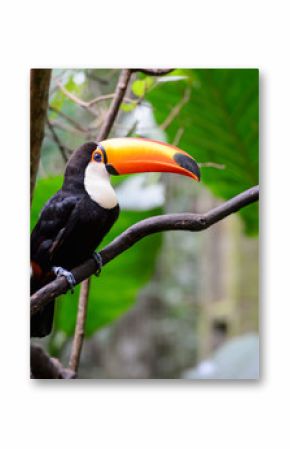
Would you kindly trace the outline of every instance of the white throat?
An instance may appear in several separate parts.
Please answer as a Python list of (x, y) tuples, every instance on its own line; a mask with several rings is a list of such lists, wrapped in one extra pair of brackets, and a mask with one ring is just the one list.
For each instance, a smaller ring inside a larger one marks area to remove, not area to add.
[(84, 181), (84, 185), (87, 192), (91, 199), (96, 202), (102, 207), (108, 209), (115, 207), (118, 203), (117, 197), (115, 192), (110, 182), (110, 177), (103, 163), (90, 162), (85, 170)]

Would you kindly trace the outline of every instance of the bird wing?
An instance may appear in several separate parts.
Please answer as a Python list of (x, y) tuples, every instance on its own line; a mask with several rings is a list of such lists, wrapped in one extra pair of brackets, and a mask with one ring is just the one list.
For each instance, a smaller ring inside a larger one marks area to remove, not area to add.
[(67, 195), (60, 191), (53, 197), (52, 197), (44, 207), (42, 211), (38, 222), (31, 234), (31, 260), (39, 264), (44, 269), (50, 267), (51, 261), (61, 246), (64, 240), (75, 226), (78, 214), (77, 209), (81, 197), (74, 195)]
[[(41, 212), (39, 220), (32, 232), (31, 237), (31, 262), (32, 274), (30, 282), (30, 286), (32, 294), (52, 279), (50, 270), (52, 265), (51, 261), (61, 247), (64, 240), (71, 231), (72, 227), (72, 223), (76, 223), (77, 217), (77, 210), (80, 198), (75, 195), (69, 195), (65, 194), (60, 190), (55, 196), (50, 199)], [(38, 337), (43, 337), (49, 334), (52, 328), (54, 309), (54, 300), (31, 318), (31, 336)]]

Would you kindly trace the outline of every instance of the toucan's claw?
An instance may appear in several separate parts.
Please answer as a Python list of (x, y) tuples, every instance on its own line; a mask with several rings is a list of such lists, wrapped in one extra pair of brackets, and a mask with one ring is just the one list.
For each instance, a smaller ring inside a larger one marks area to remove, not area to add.
[(101, 255), (98, 253), (94, 252), (92, 256), (97, 266), (97, 271), (96, 269), (95, 275), (98, 277), (101, 273), (102, 268), (103, 264)]
[(64, 276), (68, 282), (72, 295), (74, 291), (74, 286), (76, 285), (76, 281), (74, 275), (69, 271), (61, 267), (53, 267), (52, 269), (57, 278), (58, 277)]

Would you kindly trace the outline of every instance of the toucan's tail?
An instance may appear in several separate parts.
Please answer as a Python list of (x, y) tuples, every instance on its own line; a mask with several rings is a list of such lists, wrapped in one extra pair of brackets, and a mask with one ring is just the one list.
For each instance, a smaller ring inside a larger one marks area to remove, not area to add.
[(42, 310), (31, 317), (30, 328), (30, 333), (31, 337), (44, 337), (50, 333), (52, 329), (54, 312), (54, 305), (55, 301), (53, 301), (48, 304)]
[[(54, 312), (54, 305), (55, 301), (51, 301), (50, 303), (46, 305), (43, 309), (31, 317), (30, 326), (30, 337), (44, 337), (50, 333), (52, 329)], [(32, 275), (31, 282), (31, 294), (35, 293), (38, 289), (45, 285), (48, 282), (42, 282), (36, 281)]]

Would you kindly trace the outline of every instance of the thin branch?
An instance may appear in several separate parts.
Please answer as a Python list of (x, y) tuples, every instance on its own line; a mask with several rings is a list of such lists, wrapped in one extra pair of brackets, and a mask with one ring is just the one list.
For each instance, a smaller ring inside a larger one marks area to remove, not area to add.
[[(45, 134), (45, 138), (46, 138), (52, 142), (55, 143), (55, 139), (53, 138), (52, 134), (46, 131)], [(65, 150), (67, 155), (70, 156), (70, 154), (74, 151), (65, 145), (63, 145), (63, 146)], [(41, 166), (41, 169), (45, 171), (47, 177), (48, 175), (44, 169), (43, 164), (40, 158), (39, 166), (39, 170)]]
[(46, 121), (49, 129), (51, 133), (53, 139), (58, 146), (62, 157), (65, 163), (68, 161), (68, 158), (66, 154), (66, 150), (67, 148), (63, 145), (54, 129), (54, 127), (47, 117)]
[(134, 121), (132, 125), (129, 129), (126, 134), (126, 137), (130, 137), (131, 136), (135, 133), (139, 122), (138, 121), (137, 119), (136, 121)]
[(59, 88), (67, 98), (68, 98), (72, 101), (77, 104), (81, 107), (90, 112), (93, 116), (97, 118), (99, 115), (96, 111), (89, 106), (88, 106), (87, 102), (84, 101), (79, 98), (70, 92), (58, 81), (56, 81), (56, 83)]
[(118, 112), (121, 104), (125, 95), (126, 90), (129, 83), (130, 79), (132, 73), (130, 69), (123, 69), (121, 72), (116, 89), (114, 98), (111, 104), (110, 108), (108, 112), (105, 120), (101, 128), (100, 132), (98, 136), (98, 140), (102, 140), (106, 138), (109, 134), (114, 122)]
[(186, 88), (183, 96), (179, 103), (173, 108), (165, 120), (160, 126), (160, 129), (164, 131), (172, 122), (180, 112), (184, 105), (188, 102), (190, 98), (191, 90), (190, 88)]
[[(185, 230), (193, 232), (202, 231), (206, 229), (233, 213), (259, 200), (259, 186), (254, 187), (245, 191), (204, 214), (195, 214), (191, 213), (173, 214), (152, 217), (139, 222), (129, 228), (121, 234), (100, 252), (102, 259), (104, 265), (108, 263), (145, 237), (154, 233), (172, 230)], [(60, 277), (37, 291), (31, 298), (31, 316), (39, 311), (47, 304), (61, 294), (65, 293), (69, 288), (65, 277)], [(83, 264), (72, 270), (72, 272), (76, 280), (77, 284), (92, 275), (96, 269), (95, 261), (91, 258)]]
[(84, 101), (79, 98), (70, 92), (63, 86), (59, 80), (57, 80), (56, 83), (58, 87), (62, 92), (65, 96), (75, 103), (82, 107), (87, 108), (87, 102)]
[(78, 369), (80, 358), (81, 350), (85, 333), (84, 331), (87, 313), (87, 307), (89, 294), (90, 282), (89, 278), (82, 283), (81, 289), (79, 297), (77, 317), (75, 332), (71, 352), (69, 364), (69, 368), (76, 373)]
[[(87, 103), (88, 106), (92, 106), (98, 103), (103, 101), (113, 99), (115, 97), (115, 93), (110, 93), (112, 94), (107, 94), (96, 97), (96, 98), (89, 101)], [(130, 101), (130, 99), (126, 99), (129, 101)]]
[(56, 108), (50, 105), (49, 106), (49, 110), (56, 113), (57, 114), (62, 117), (68, 122), (77, 130), (81, 132), (86, 133), (88, 132), (88, 129), (83, 127), (82, 125), (68, 115), (63, 112), (63, 111)]
[(87, 102), (87, 106), (89, 107), (94, 105), (100, 102), (114, 98), (114, 93), (110, 93), (112, 94), (107, 94), (101, 95)]
[[(88, 278), (82, 282), (78, 306), (77, 321), (69, 365), (77, 373), (84, 336), (85, 322), (86, 318), (90, 283)], [(117, 85), (114, 97), (98, 136), (97, 141), (103, 140), (108, 136), (113, 125), (126, 92), (130, 80), (131, 74), (130, 69), (122, 69)]]
[(79, 135), (80, 131), (72, 127), (71, 126), (56, 120), (50, 120), (51, 125), (55, 128), (57, 128), (67, 132), (71, 134), (74, 134)]
[(220, 164), (212, 162), (205, 162), (203, 163), (198, 163), (199, 167), (204, 167), (208, 168), (208, 167), (212, 168), (216, 168), (217, 169), (222, 170), (226, 168), (226, 165), (224, 164)]
[[(72, 93), (67, 90), (58, 80), (57, 84), (59, 88), (67, 98), (68, 98), (72, 101), (77, 104), (81, 107), (88, 110), (92, 113), (97, 117), (99, 117), (98, 116), (97, 112), (92, 109), (91, 108), (91, 107), (100, 102), (101, 102), (115, 98), (115, 93), (101, 95), (91, 100), (87, 101), (81, 99)], [(124, 98), (121, 100), (126, 102), (131, 103), (133, 100), (129, 98)]]
[(74, 371), (71, 370), (64, 367), (63, 366), (58, 359), (49, 357), (47, 353), (38, 345), (31, 345), (30, 356), (30, 362), (31, 372), (32, 378), (39, 379), (72, 379), (76, 377)]
[(141, 72), (148, 75), (157, 76), (162, 76), (167, 74), (174, 70), (175, 69), (158, 69), (142, 68), (138, 68), (136, 69), (131, 69), (132, 73), (137, 72)]
[(172, 145), (177, 146), (178, 146), (179, 143), (182, 136), (184, 132), (184, 127), (180, 127), (182, 128), (179, 128), (173, 140)]

